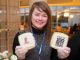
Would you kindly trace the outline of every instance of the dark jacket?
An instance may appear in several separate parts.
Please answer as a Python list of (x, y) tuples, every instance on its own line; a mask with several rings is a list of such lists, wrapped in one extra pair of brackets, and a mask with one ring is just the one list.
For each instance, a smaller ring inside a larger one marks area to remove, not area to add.
[(71, 48), (71, 52), (69, 57), (66, 59), (71, 60), (80, 60), (80, 31), (76, 31), (78, 32), (75, 32), (73, 36), (69, 39), (68, 46), (69, 47)]
[[(40, 55), (39, 52), (37, 48), (37, 46), (34, 48), (30, 50), (26, 53), (26, 57), (25, 60), (57, 60), (58, 59), (56, 50), (52, 49), (49, 44), (48, 45), (46, 41), (44, 41), (42, 47), (42, 51)], [(19, 35), (25, 33), (23, 32), (18, 32), (15, 36), (13, 44), (13, 54), (15, 54), (15, 47), (19, 45), (20, 45), (18, 39), (18, 37)], [(37, 38), (37, 34), (35, 37)], [(39, 38), (39, 37), (38, 36), (38, 38)], [(38, 43), (38, 42), (37, 41), (37, 43)]]
[[(71, 51), (69, 57), (68, 57), (64, 59), (58, 59), (57, 55), (57, 51), (56, 50), (51, 48), (50, 45), (48, 45), (45, 41), (43, 44), (42, 49), (42, 53), (39, 55), (37, 47), (34, 48), (28, 51), (28, 53), (26, 53), (26, 57), (25, 60), (80, 60), (80, 31), (77, 32), (70, 38), (68, 43), (68, 47), (70, 47)], [(18, 41), (18, 36), (23, 33), (22, 31), (22, 33), (18, 32), (15, 37), (14, 39), (13, 46), (13, 52), (15, 55), (15, 47), (19, 45), (20, 45)]]
[(68, 42), (68, 47), (70, 47), (71, 51), (69, 56), (66, 58), (62, 60), (80, 60), (80, 31), (77, 31), (77, 33), (76, 31), (72, 37), (71, 36)]

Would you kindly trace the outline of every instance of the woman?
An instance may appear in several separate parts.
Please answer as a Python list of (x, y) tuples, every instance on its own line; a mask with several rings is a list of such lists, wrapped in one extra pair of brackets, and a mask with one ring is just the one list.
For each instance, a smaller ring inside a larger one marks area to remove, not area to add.
[[(51, 14), (50, 9), (47, 4), (48, 3), (42, 2), (44, 1), (41, 1), (37, 2), (33, 3), (33, 4), (30, 10), (29, 17), (29, 21), (28, 19), (29, 25), (28, 29), (17, 33), (14, 39), (13, 46), (13, 53), (17, 55), (18, 57), (18, 59), (33, 60), (48, 60), (55, 59), (53, 60), (59, 59), (63, 59), (67, 57), (68, 57), (68, 56), (70, 52), (70, 48), (66, 47), (61, 48), (56, 50), (50, 47), (50, 43), (51, 33)], [(35, 48), (33, 48), (29, 50), (25, 47), (26, 48), (22, 48), (19, 43), (18, 38), (18, 36), (24, 33), (26, 33), (27, 32), (31, 32), (34, 36), (36, 43), (36, 44)]]

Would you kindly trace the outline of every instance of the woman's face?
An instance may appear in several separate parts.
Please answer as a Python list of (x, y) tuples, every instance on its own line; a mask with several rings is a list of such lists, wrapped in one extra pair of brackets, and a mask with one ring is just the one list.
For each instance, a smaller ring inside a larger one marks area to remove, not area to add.
[(35, 8), (32, 14), (32, 26), (37, 29), (43, 29), (43, 27), (47, 24), (48, 16), (45, 12), (40, 9), (39, 11), (37, 8)]

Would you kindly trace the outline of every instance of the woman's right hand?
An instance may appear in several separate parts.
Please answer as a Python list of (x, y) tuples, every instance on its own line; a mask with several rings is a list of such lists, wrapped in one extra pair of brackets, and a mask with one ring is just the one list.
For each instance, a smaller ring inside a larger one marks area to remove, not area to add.
[(59, 58), (62, 59), (63, 59), (69, 56), (71, 49), (68, 47), (61, 47), (57, 49), (58, 55)]
[(28, 51), (29, 50), (25, 48), (27, 47), (17, 46), (16, 46), (15, 50), (16, 56), (17, 54), (18, 59), (25, 59), (25, 56)]

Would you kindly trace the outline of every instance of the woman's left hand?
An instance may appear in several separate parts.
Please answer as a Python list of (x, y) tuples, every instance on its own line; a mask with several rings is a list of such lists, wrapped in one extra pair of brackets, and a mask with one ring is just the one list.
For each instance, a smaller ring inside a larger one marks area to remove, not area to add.
[(61, 47), (57, 49), (58, 55), (59, 58), (62, 59), (63, 59), (69, 56), (70, 52), (70, 48), (68, 47)]

